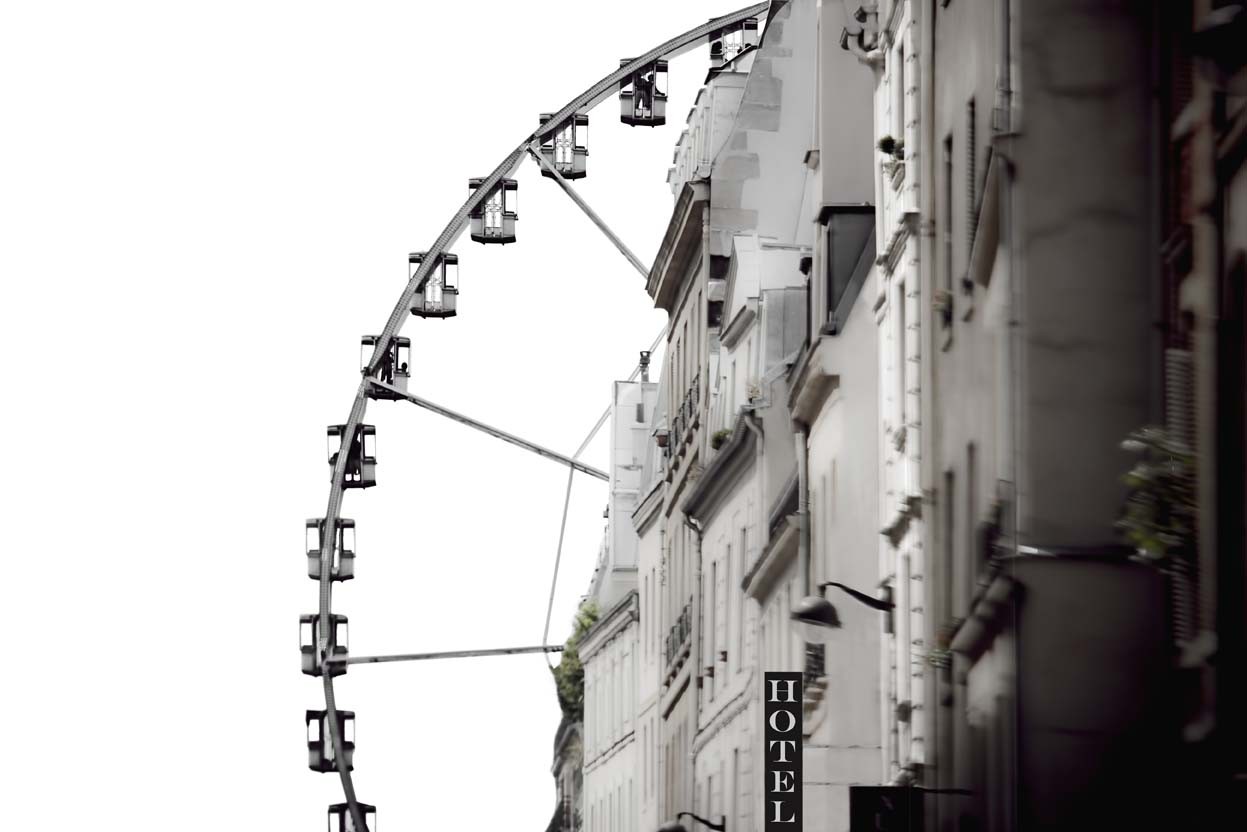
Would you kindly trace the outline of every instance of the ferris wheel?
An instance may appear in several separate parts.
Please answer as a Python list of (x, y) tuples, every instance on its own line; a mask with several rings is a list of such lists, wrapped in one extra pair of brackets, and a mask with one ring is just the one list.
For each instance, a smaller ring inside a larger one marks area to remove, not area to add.
[[(346, 673), (349, 665), (442, 657), (560, 651), (547, 644), (549, 609), (541, 646), (490, 650), (384, 656), (349, 656), (347, 618), (332, 611), (333, 585), (354, 578), (354, 521), (340, 516), (346, 489), (365, 489), (376, 485), (375, 427), (363, 422), (369, 400), (405, 400), (568, 466), (568, 494), (576, 472), (607, 481), (609, 475), (577, 460), (610, 413), (604, 414), (576, 453), (569, 457), (430, 402), (408, 391), (412, 365), (410, 340), (398, 335), (407, 317), (446, 318), (457, 315), (459, 257), (448, 250), (468, 226), (472, 240), (484, 244), (516, 243), (518, 184), (510, 176), (527, 155), (535, 160), (544, 176), (555, 181), (644, 276), (649, 271), (568, 184), (587, 175), (587, 131), (589, 110), (618, 94), (621, 122), (634, 126), (659, 126), (666, 122), (668, 60), (709, 41), (713, 61), (723, 64), (758, 42), (758, 18), (772, 5), (767, 1), (727, 14), (672, 38), (636, 58), (623, 59), (617, 68), (556, 112), (540, 114), (538, 129), (520, 142), (487, 177), (469, 179), (469, 196), (428, 250), (408, 255), (408, 282), (380, 333), (361, 338), (361, 381), (345, 424), (330, 425), (327, 432), (331, 487), (325, 515), (306, 522), (307, 575), (319, 584), (319, 611), (299, 617), (302, 673), (322, 679), (325, 708), (306, 711), (309, 769), (339, 775), (345, 800), (328, 807), (329, 832), (362, 832), (376, 829), (376, 807), (358, 801), (352, 780), (355, 712), (337, 709), (333, 679)], [(562, 530), (555, 566), (555, 581), (562, 544)]]

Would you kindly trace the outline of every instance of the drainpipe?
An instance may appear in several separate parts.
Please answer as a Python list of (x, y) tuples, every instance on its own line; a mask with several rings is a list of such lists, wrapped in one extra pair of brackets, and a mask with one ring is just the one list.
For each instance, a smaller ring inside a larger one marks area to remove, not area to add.
[[(655, 708), (655, 738), (657, 783), (659, 787), (656, 797), (657, 815), (660, 819), (667, 817), (666, 795), (667, 791), (666, 766), (665, 719), (662, 705), (663, 687), (660, 683), (656, 692), (657, 698)], [(659, 541), (660, 569), (659, 576), (663, 589), (655, 588), (663, 602), (657, 605), (659, 616), (659, 625), (655, 636), (659, 638), (660, 651), (657, 663), (661, 669), (660, 673), (665, 680), (667, 659), (665, 653), (665, 634), (670, 631), (666, 613), (666, 600), (669, 596), (667, 573), (667, 556), (665, 526), (665, 517), (654, 520), (659, 524)]]
[(701, 685), (701, 615), (703, 599), (702, 582), (702, 540), (703, 528), (690, 516), (685, 513), (684, 522), (696, 534), (695, 567), (694, 582), (695, 600), (691, 612), (690, 689), (691, 730), (689, 734), (688, 770), (689, 774), (688, 784), (689, 792), (686, 798), (694, 804), (693, 812), (701, 808), (696, 806), (695, 753), (700, 707)]
[[(933, 495), (938, 467), (938, 422), (933, 393), (936, 383), (935, 358), (939, 353), (939, 338), (932, 303), (936, 286), (934, 237), (936, 149), (935, 126), (935, 36), (936, 0), (913, 0), (922, 38), (919, 54), (920, 101), (919, 106), (919, 186), (920, 190), (918, 319), (920, 328), (919, 459), (919, 487), (924, 503)], [(923, 714), (924, 763), (928, 763), (938, 744), (938, 692), (934, 673), (924, 672), (922, 681), (925, 706)], [(925, 610), (922, 636), (926, 644), (935, 644), (936, 626), (935, 581), (923, 580), (921, 607)], [(912, 652), (911, 644), (899, 639), (902, 621), (910, 616), (909, 610), (898, 603), (897, 639), (898, 697), (902, 694)], [(923, 571), (928, 576), (936, 543), (932, 533), (933, 524), (928, 519), (921, 526)], [(939, 816), (938, 800), (931, 800), (927, 812), (927, 826), (937, 828)], [(897, 600), (910, 598), (909, 588), (897, 586)], [(910, 757), (910, 748), (898, 747), (898, 763)], [(915, 733), (911, 723), (910, 738)]]
[(997, 0), (998, 48), (996, 71), (996, 99), (995, 103), (996, 117), (996, 132), (1007, 135), (1011, 130), (1011, 46), (1010, 42), (1011, 28), (1011, 0)]
[(802, 597), (811, 596), (809, 507), (808, 492), (808, 427), (795, 419), (792, 424), (793, 428), (798, 481), (798, 504), (797, 513), (799, 535), (798, 544), (798, 558)]
[[(1014, 564), (1019, 553), (1022, 515), (1021, 497), (1024, 493), (1021, 447), (1025, 428), (1021, 419), (1025, 386), (1023, 348), (1025, 316), (1024, 262), (1015, 246), (1012, 224), (1016, 214), (1013, 157), (1006, 153), (1000, 182), (1004, 192), (1000, 201), (999, 245), (1006, 254), (1009, 279), (1006, 363), (1010, 388), (1006, 397), (1006, 434), (1010, 447), (1006, 457), (1009, 466), (1008, 479), (1013, 485), (1009, 508), (1012, 513), (1011, 545), (1014, 557), (1009, 564)], [(997, 88), (998, 135), (1007, 136), (1013, 134), (1011, 74), (1011, 0), (999, 0), (999, 60)], [(1011, 657), (1013, 694), (1012, 727), (1014, 737), (1021, 737), (1017, 702), (1024, 693), (1017, 689), (1018, 669), (1017, 641), (1013, 640)], [(1019, 763), (1015, 747), (1006, 760), (1008, 782), (1018, 782)], [(1017, 828), (1019, 821), (1017, 800), (1008, 803), (1010, 827)], [(1014, 605), (1012, 625), (1017, 628), (1017, 609)]]

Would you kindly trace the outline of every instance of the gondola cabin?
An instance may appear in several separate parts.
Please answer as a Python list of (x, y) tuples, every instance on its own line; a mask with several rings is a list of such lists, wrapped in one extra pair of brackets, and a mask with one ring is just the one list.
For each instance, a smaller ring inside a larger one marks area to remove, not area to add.
[[(410, 339), (400, 336), (391, 339), (372, 377), (395, 388), (405, 394), (407, 392), (410, 375)], [(361, 371), (367, 372), (380, 337), (369, 335), (361, 337), (360, 357)], [(400, 395), (385, 389), (369, 385), (369, 397), (376, 399), (401, 399)]]
[[(489, 244), (493, 243), (504, 244), (516, 241), (515, 225), (518, 217), (518, 181), (510, 179), (502, 179), (488, 196), (476, 205), (469, 214), (471, 239), (477, 242)], [(478, 178), (469, 179), (470, 192), (475, 193), (486, 180)]]
[(720, 67), (732, 60), (747, 48), (757, 46), (759, 42), (758, 18), (749, 18), (711, 33), (709, 37), (712, 68)]
[[(659, 126), (665, 124), (665, 112), (667, 100), (667, 61), (659, 60), (636, 71), (620, 82), (620, 94), (621, 121), (625, 124), (636, 126)], [(620, 63), (621, 67), (630, 64), (633, 59), (623, 59)]]
[[(413, 315), (426, 318), (446, 318), (455, 316), (457, 307), (459, 258), (457, 254), (443, 253), (439, 259), (439, 263), (433, 268), (421, 292), (413, 297), (411, 311)], [(415, 276), (426, 257), (426, 252), (409, 253), (409, 280)]]
[[(546, 162), (564, 178), (571, 180), (585, 178), (587, 171), (587, 156), (588, 114), (576, 113), (552, 132), (545, 135), (541, 141), (540, 151)], [(540, 125), (545, 126), (554, 115), (548, 113), (540, 115)], [(542, 175), (550, 178), (554, 178), (547, 169), (542, 168)]]
[[(344, 488), (367, 488), (376, 485), (375, 474), (376, 461), (375, 454), (375, 427), (371, 425), (357, 425), (353, 439), (349, 445), (345, 471), (342, 484)], [(327, 428), (327, 441), (332, 483), (339, 453), (344, 447), (343, 436), (345, 425), (332, 425)]]
[[(337, 763), (329, 725), (330, 711), (307, 710), (305, 716), (307, 733), (308, 765), (312, 771), (327, 773), (337, 771)], [(342, 743), (342, 754), (347, 771), (353, 770), (354, 732), (355, 713), (351, 711), (340, 711), (335, 711), (340, 729)]]
[(347, 803), (330, 805), (328, 812), (328, 832), (377, 832), (376, 817), (376, 807), (361, 803), (357, 804), (362, 812), (366, 826), (366, 830), (358, 830), (355, 825)]
[[(325, 671), (319, 652), (320, 618), (317, 614), (300, 615), (300, 643), (302, 663), (302, 672), (306, 675), (321, 677)], [(348, 652), (348, 620), (346, 616), (331, 614), (330, 619), (332, 631), (327, 644), (327, 656), (346, 659)], [(343, 662), (328, 662), (328, 675), (335, 677), (346, 673), (348, 665)]]
[(335, 532), (336, 543), (328, 547), (323, 540), (325, 522), (323, 518), (314, 518), (306, 520), (306, 548), (308, 576), (316, 581), (320, 579), (323, 552), (327, 549), (331, 549), (331, 563), (330, 572), (331, 580), (338, 581), (351, 580), (354, 576), (355, 544), (355, 520), (342, 518), (337, 520)]

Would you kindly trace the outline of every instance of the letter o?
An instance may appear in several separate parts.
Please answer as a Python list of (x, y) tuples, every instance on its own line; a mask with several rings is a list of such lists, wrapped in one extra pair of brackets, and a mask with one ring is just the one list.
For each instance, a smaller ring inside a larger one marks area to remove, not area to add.
[[(775, 710), (767, 720), (771, 729), (779, 733), (786, 733), (794, 729), (797, 724), (797, 719), (792, 713), (786, 710)], [(789, 720), (789, 725), (785, 728), (779, 727), (776, 723), (776, 718), (780, 716), (787, 716)]]

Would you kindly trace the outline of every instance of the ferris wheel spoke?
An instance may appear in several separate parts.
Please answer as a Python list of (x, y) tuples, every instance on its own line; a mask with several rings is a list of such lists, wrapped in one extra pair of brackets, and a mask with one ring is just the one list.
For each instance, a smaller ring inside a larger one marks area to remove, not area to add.
[(603, 233), (608, 239), (644, 278), (648, 279), (649, 271), (630, 249), (586, 202), (550, 162), (539, 152), (530, 145), (528, 152), (537, 161), (549, 178), (553, 179), (568, 196)]
[(564, 645), (540, 645), (518, 647), (432, 652), (370, 656), (357, 656), (334, 658), (329, 662), (344, 664), (371, 664), (455, 658), (463, 658), (560, 652), (564, 650)]
[(371, 386), (385, 390), (389, 398), (405, 400), (425, 409), (551, 460), (558, 462), (572, 469), (604, 481), (610, 481), (606, 472), (535, 443), (489, 425), (383, 382), (376, 379), (368, 379)]

